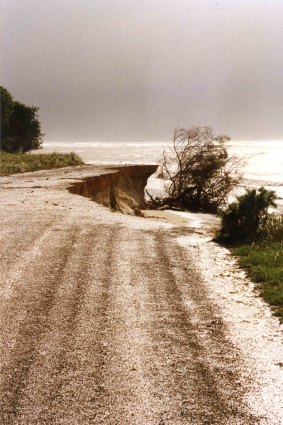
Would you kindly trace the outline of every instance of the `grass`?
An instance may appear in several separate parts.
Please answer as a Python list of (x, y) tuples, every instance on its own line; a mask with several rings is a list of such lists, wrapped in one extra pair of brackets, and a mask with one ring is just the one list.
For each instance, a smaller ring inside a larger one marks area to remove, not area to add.
[(0, 175), (7, 175), (17, 173), (29, 172), (34, 171), (46, 169), (59, 168), (83, 164), (83, 162), (79, 156), (72, 152), (67, 154), (59, 153), (42, 154), (38, 153), (21, 153), (11, 154), (13, 153), (0, 152)]
[(283, 323), (283, 241), (278, 241), (269, 240), (256, 242), (249, 244), (243, 244), (233, 248), (231, 248), (232, 253), (238, 257), (240, 265), (257, 285), (263, 298), (271, 305), (275, 315), (280, 318), (281, 323)]

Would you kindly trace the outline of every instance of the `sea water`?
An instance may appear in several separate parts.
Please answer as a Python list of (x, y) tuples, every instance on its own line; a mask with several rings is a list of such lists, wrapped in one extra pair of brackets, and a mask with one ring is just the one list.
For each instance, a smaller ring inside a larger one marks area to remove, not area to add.
[[(253, 187), (257, 188), (263, 186), (267, 189), (276, 191), (278, 198), (278, 206), (283, 210), (283, 140), (259, 140), (257, 141), (230, 141), (227, 145), (228, 153), (243, 158), (245, 164), (243, 169), (244, 177), (242, 188), (247, 187)], [(97, 141), (89, 142), (74, 142), (70, 143), (53, 141), (55, 142), (45, 142), (43, 151), (46, 152), (58, 151), (65, 152), (73, 151), (80, 155), (85, 162), (91, 164), (101, 164), (105, 165), (120, 164), (154, 164), (160, 162), (164, 150), (169, 149), (173, 142), (164, 141), (146, 142), (101, 142)], [(162, 181), (153, 177), (149, 181), (148, 189), (153, 193), (159, 193), (162, 189)]]

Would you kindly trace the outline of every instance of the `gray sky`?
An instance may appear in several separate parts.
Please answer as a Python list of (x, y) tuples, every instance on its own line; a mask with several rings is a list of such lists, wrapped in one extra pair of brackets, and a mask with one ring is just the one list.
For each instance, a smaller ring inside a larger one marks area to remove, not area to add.
[(1, 54), (1, 82), (17, 99), (40, 107), (40, 116), (47, 141), (124, 140), (168, 140), (176, 126), (211, 125), (216, 132), (227, 133), (235, 139), (254, 139), (283, 138), (283, 0), (0, 0), (1, 32), (0, 42)]

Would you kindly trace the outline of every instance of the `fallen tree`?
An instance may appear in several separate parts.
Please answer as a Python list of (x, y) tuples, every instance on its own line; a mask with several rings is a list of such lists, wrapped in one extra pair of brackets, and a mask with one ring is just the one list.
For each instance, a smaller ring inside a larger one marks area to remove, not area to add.
[(207, 127), (196, 127), (198, 128), (186, 129), (182, 128), (176, 129), (174, 133), (173, 146), (169, 151), (164, 151), (160, 167), (160, 173), (165, 181), (164, 185), (166, 196), (162, 197), (154, 197), (148, 194), (150, 199), (148, 204), (150, 208), (167, 208), (184, 209), (194, 211), (216, 213), (227, 203), (227, 197), (230, 191), (238, 185), (242, 179), (242, 175), (240, 171), (242, 166), (242, 160), (234, 156), (229, 156), (225, 144), (230, 138), (224, 135), (214, 136), (211, 128)]

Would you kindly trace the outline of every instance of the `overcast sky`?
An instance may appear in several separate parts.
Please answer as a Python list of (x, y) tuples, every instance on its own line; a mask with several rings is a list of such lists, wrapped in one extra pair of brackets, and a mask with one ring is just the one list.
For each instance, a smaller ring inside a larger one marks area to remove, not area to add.
[(176, 126), (211, 125), (216, 132), (227, 133), (235, 139), (283, 139), (283, 0), (0, 0), (1, 32), (0, 42), (1, 54), (1, 84), (9, 90), (14, 97), (28, 104), (39, 106), (42, 125), (48, 141), (125, 140), (168, 140)]

